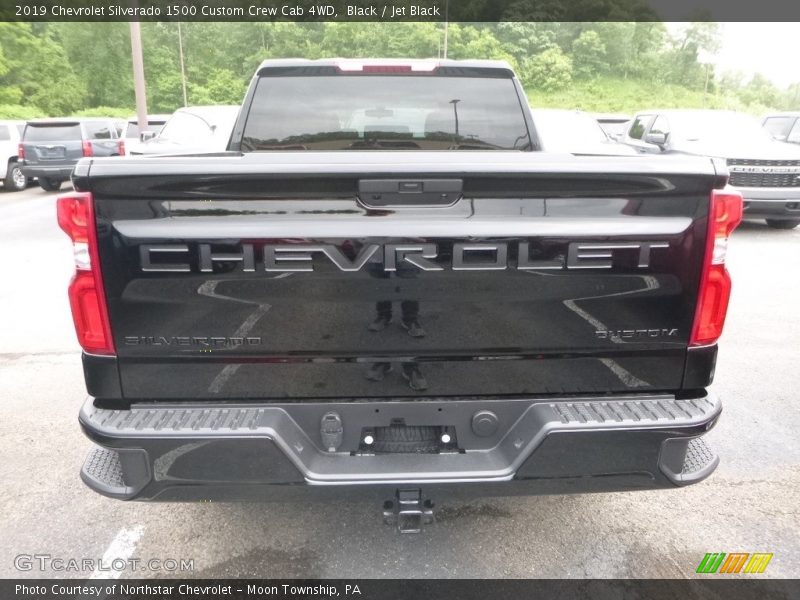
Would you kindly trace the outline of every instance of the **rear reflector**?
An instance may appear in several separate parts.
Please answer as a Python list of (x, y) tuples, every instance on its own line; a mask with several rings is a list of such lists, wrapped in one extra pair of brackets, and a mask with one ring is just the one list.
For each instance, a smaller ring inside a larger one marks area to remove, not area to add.
[(698, 302), (690, 345), (701, 346), (712, 344), (717, 341), (723, 330), (731, 289), (731, 280), (725, 264), (729, 236), (742, 220), (743, 212), (743, 200), (741, 194), (731, 188), (720, 190), (714, 190), (711, 197), (706, 250), (698, 297)]
[(118, 142), (118, 154), (123, 157), (126, 153), (125, 140), (121, 138)]
[(84, 140), (82, 144), (82, 153), (84, 157), (93, 157), (93, 151), (92, 142), (88, 140)]
[(17, 154), (18, 160), (24, 160), (25, 158), (25, 151), (24, 146), (21, 142), (19, 145), (18, 143), (18, 152)]
[(57, 198), (57, 214), (58, 224), (72, 240), (75, 260), (75, 274), (69, 286), (69, 298), (78, 340), (85, 352), (93, 354), (115, 354), (98, 255), (97, 234), (92, 197), (90, 193), (76, 192)]

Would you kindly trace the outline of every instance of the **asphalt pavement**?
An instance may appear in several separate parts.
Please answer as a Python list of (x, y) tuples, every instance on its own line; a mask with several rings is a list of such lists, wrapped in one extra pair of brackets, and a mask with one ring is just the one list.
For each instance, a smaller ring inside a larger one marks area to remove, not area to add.
[[(86, 393), (65, 290), (72, 273), (71, 245), (55, 224), (55, 194), (32, 187), (21, 193), (0, 192), (0, 256), (4, 262), (0, 292), (0, 451), (3, 479), (0, 489), (0, 577), (172, 576), (182, 574), (169, 559), (192, 561), (186, 575), (197, 577), (329, 577), (333, 578), (432, 577), (596, 577), (691, 578), (706, 552), (766, 552), (775, 554), (763, 576), (800, 577), (800, 435), (800, 230), (772, 231), (762, 222), (743, 223), (731, 241), (728, 264), (735, 281), (713, 389), (723, 399), (724, 415), (708, 437), (723, 460), (709, 480), (684, 489), (625, 493), (485, 499), (465, 504), (437, 497), (438, 521), (419, 535), (402, 536), (381, 522), (380, 507), (367, 502), (162, 504), (126, 503), (99, 496), (84, 486), (77, 474), (91, 445), (78, 428), (77, 413)], [(109, 565), (112, 558), (140, 559), (139, 567), (107, 572), (70, 568), (69, 559), (102, 559)], [(165, 570), (140, 570), (152, 559), (161, 560)]]

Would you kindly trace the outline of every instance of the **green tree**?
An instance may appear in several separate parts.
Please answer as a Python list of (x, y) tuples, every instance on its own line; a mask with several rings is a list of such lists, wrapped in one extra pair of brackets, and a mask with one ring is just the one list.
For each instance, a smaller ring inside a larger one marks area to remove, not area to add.
[(757, 72), (741, 90), (738, 95), (747, 104), (759, 104), (766, 107), (779, 105), (781, 95), (779, 91), (766, 77)]
[(553, 47), (557, 47), (557, 23), (502, 22), (495, 25), (486, 26), (494, 32), (495, 36), (507, 52), (513, 56), (518, 64), (522, 64), (531, 57)]
[(75, 73), (83, 82), (87, 92), (86, 102), (91, 106), (133, 106), (133, 87), (130, 38), (128, 23), (94, 23), (90, 25), (81, 23), (53, 23), (51, 29), (54, 39), (60, 43)]
[(538, 91), (552, 92), (567, 87), (572, 80), (573, 69), (572, 60), (558, 48), (550, 48), (528, 60), (522, 66), (522, 76), (525, 84)]
[(43, 34), (34, 35), (30, 23), (20, 23), (0, 22), (0, 50), (5, 58), (5, 73), (0, 76), (0, 89), (5, 90), (0, 96), (5, 101), (16, 98), (24, 106), (34, 107), (49, 115), (64, 115), (85, 106), (87, 95), (85, 84), (74, 72), (61, 45), (50, 36), (46, 29)]
[(672, 48), (664, 56), (670, 74), (669, 80), (694, 89), (705, 87), (706, 78), (710, 73), (707, 66), (699, 61), (700, 56), (709, 57), (716, 54), (719, 50), (721, 44), (719, 24), (711, 22), (688, 23), (671, 41)]
[(800, 82), (795, 82), (787, 88), (783, 95), (781, 106), (784, 110), (800, 110)]
[(506, 60), (516, 69), (518, 67), (516, 59), (493, 34), (488, 28), (481, 28), (470, 25), (458, 24), (453, 24), (449, 26), (448, 45), (448, 58), (459, 59), (483, 59)]
[(196, 104), (241, 104), (246, 90), (246, 82), (231, 71), (226, 69), (215, 69), (208, 74), (207, 82), (204, 87), (193, 90), (192, 95)]
[(596, 76), (606, 69), (606, 48), (599, 35), (596, 31), (583, 31), (572, 43), (572, 57), (575, 75), (580, 78), (590, 78)]

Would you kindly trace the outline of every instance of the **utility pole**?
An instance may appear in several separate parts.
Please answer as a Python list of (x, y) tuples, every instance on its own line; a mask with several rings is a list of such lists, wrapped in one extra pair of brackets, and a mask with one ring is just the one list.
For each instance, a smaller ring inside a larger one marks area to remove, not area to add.
[(702, 106), (706, 108), (708, 96), (708, 91), (710, 79), (710, 72), (714, 59), (714, 55), (708, 51), (702, 48), (699, 48), (696, 54), (696, 60), (702, 64), (704, 64), (705, 70), (705, 79), (703, 97)]
[(449, 18), (448, 12), (449, 6), (449, 0), (446, 0), (445, 5), (445, 11), (444, 34), (444, 39), (443, 58), (447, 59), (448, 49), (448, 40)]
[(144, 75), (143, 58), (140, 23), (137, 20), (130, 22), (130, 31), (133, 73), (137, 118), (139, 131), (146, 131), (148, 127), (147, 112), (146, 87)]
[(180, 20), (177, 24), (178, 26), (178, 31), (179, 51), (181, 75), (183, 98), (183, 103), (184, 107), (188, 106), (188, 101), (185, 68), (183, 48), (181, 22), (180, 24)]

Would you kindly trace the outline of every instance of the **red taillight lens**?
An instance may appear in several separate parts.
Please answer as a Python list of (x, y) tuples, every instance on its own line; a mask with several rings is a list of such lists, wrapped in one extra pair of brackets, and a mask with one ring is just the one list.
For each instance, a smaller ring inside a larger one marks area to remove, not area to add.
[(725, 265), (725, 260), (729, 236), (742, 220), (743, 212), (743, 200), (741, 194), (730, 188), (712, 191), (709, 218), (709, 223), (705, 258), (698, 296), (698, 303), (690, 345), (697, 346), (713, 344), (721, 335), (723, 328), (731, 290), (731, 280)]
[(72, 240), (75, 259), (76, 272), (69, 286), (69, 296), (75, 328), (80, 345), (86, 352), (94, 354), (111, 354), (115, 353), (108, 315), (98, 253), (96, 225), (94, 215), (92, 194), (88, 193), (76, 193), (59, 197), (57, 201), (57, 212), (58, 224)]
[(91, 217), (90, 213), (92, 203), (90, 194), (84, 194), (77, 193), (63, 196), (57, 198), (57, 218), (59, 226), (70, 238), (75, 243), (89, 244), (89, 230)]
[(18, 160), (24, 160), (25, 158), (25, 151), (24, 146), (21, 142), (19, 145), (18, 143), (18, 152), (17, 154)]
[(91, 141), (85, 139), (82, 144), (82, 152), (84, 157), (93, 157), (93, 149)]
[(118, 153), (120, 156), (124, 156), (126, 154), (125, 141), (124, 139), (120, 139), (118, 142)]
[(69, 298), (75, 327), (79, 342), (83, 349), (87, 352), (97, 354), (114, 354), (114, 349), (106, 332), (107, 324), (101, 306), (101, 296), (102, 290), (98, 290), (92, 273), (85, 271), (77, 271), (69, 287)]

